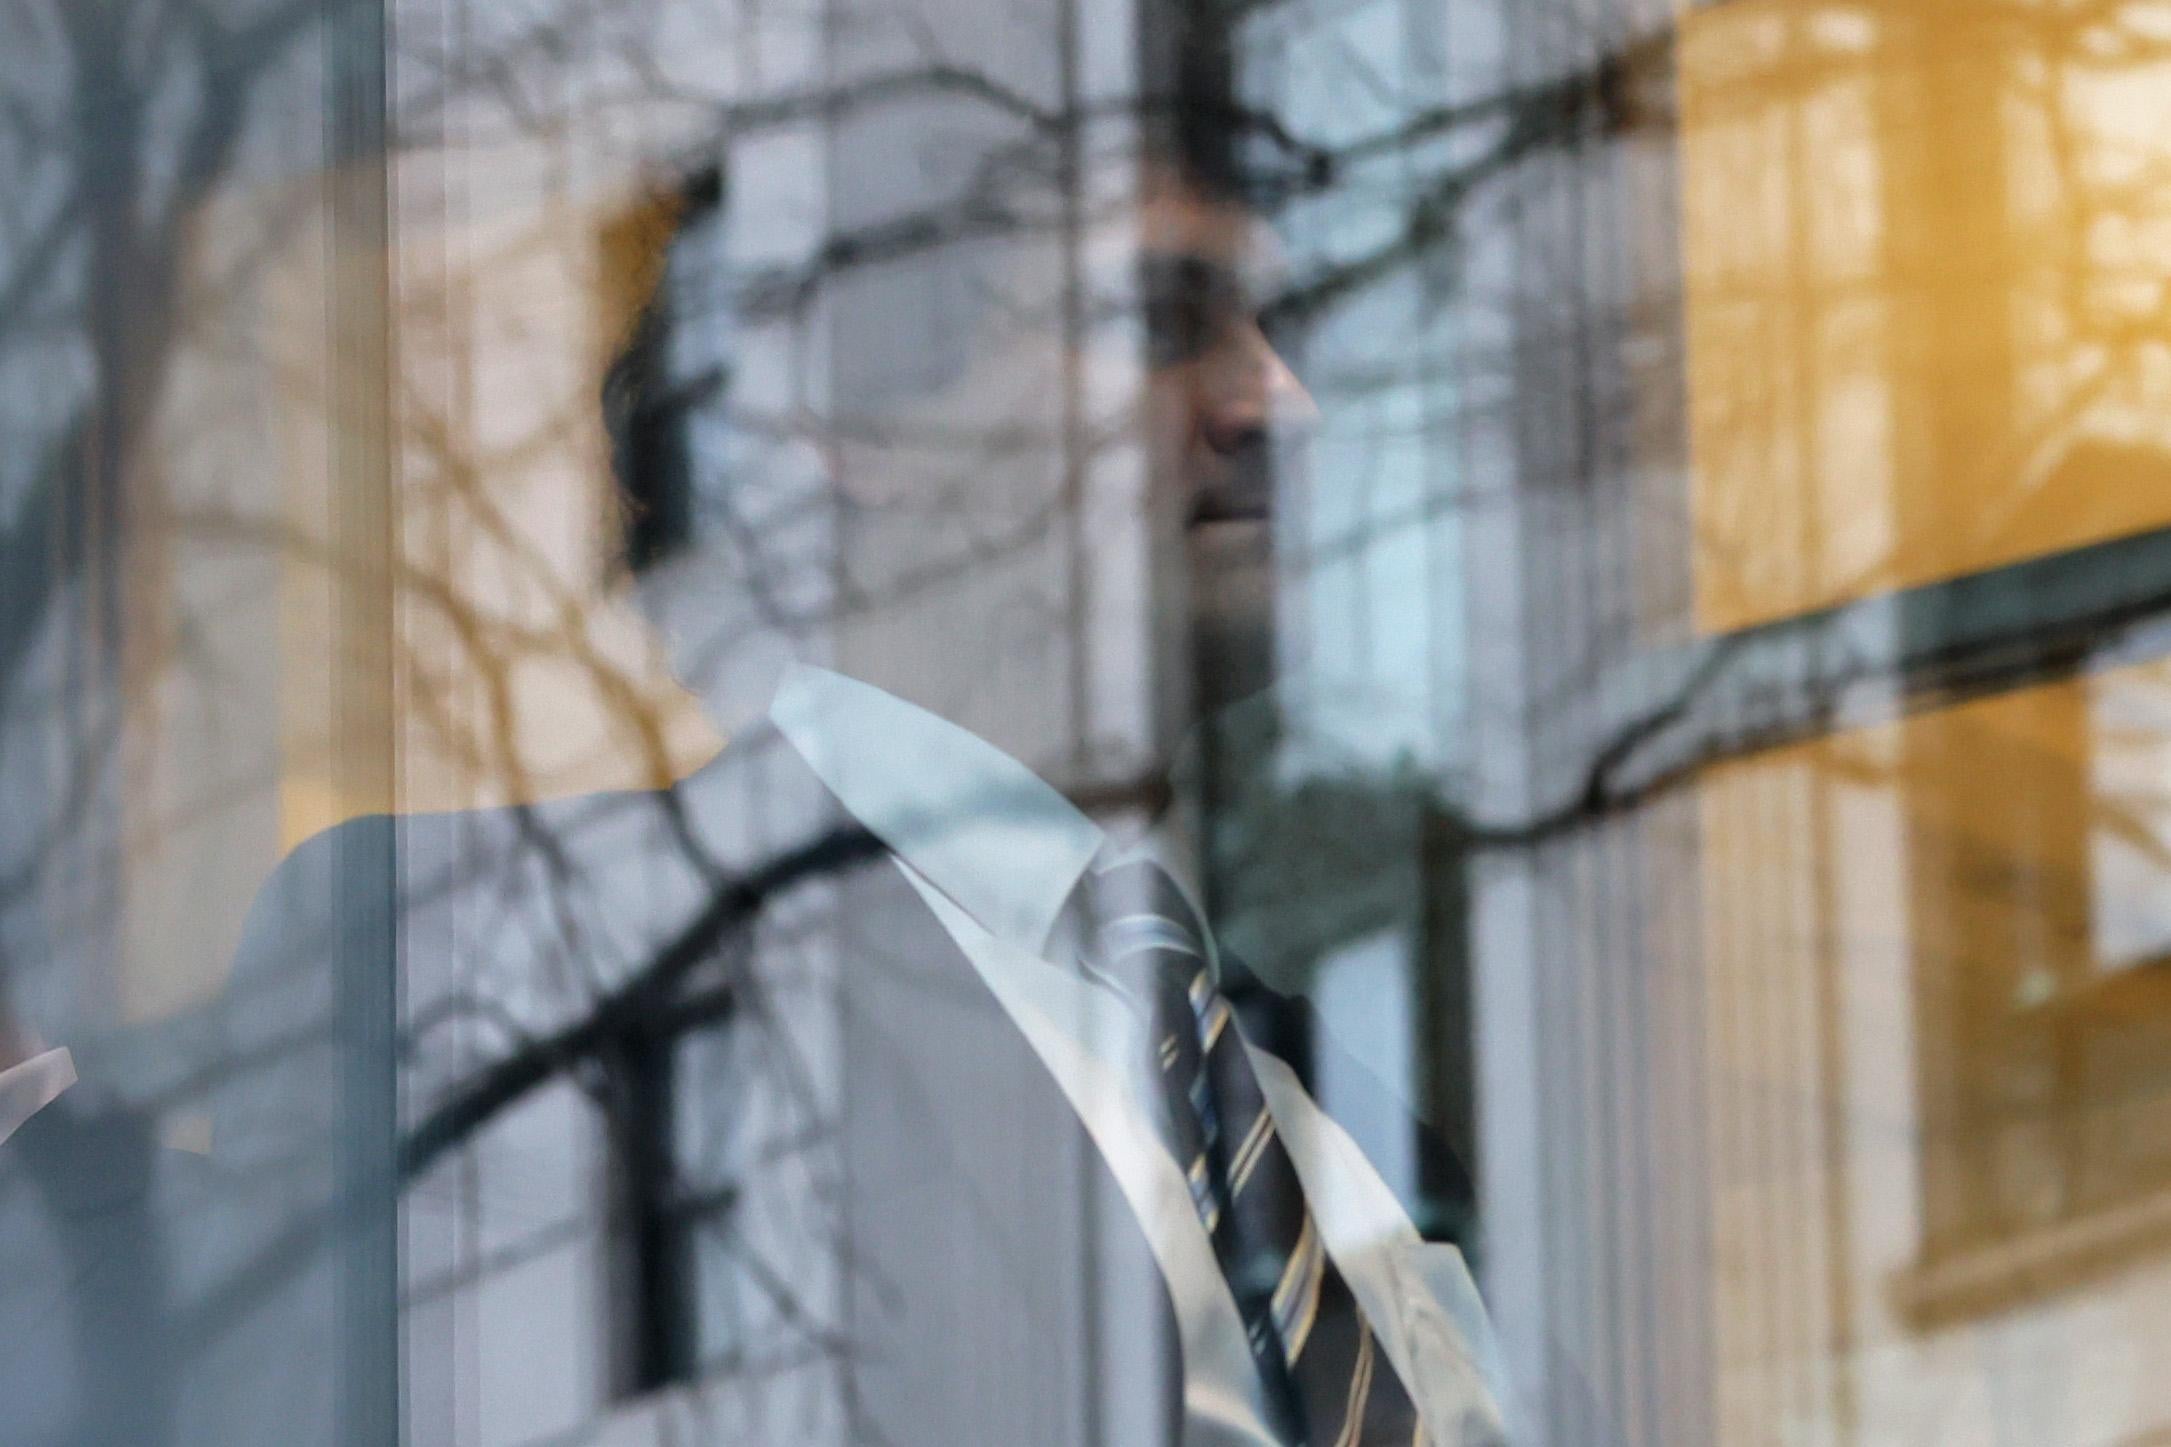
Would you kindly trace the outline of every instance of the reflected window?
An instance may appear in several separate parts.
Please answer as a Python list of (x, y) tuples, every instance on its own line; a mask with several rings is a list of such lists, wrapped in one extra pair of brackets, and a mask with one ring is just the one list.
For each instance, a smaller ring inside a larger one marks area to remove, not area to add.
[(1910, 929), (1915, 962), (1924, 1133), (1923, 1250), (1930, 1268), (2005, 1244), (2041, 1248), (2013, 1257), (2014, 1282), (1966, 1272), (1924, 1277), (1925, 1309), (1942, 1305), (1939, 1285), (2024, 1286), (2027, 1266), (2055, 1265), (2050, 1280), (2148, 1243), (2141, 1225), (2171, 1202), (2171, 926), (2161, 903), (2171, 885), (2171, 816), (2162, 782), (2171, 741), (2171, 670), (2154, 664), (1987, 700), (1909, 723), (1900, 730), (1898, 764), (1907, 817)]
[(2162, 279), (2171, 272), (2171, 213), (2161, 187), (2139, 182), (2171, 159), (2171, 68), (2133, 34), (2161, 21), (2160, 6), (2112, 5), (2094, 22), (2046, 2), (1978, 12), (1914, 0), (1869, 11), (1815, 0), (1740, 0), (1691, 12), (1679, 34), (1680, 177), (1698, 622), (1719, 632), (2146, 530), (2171, 523), (2171, 326)]

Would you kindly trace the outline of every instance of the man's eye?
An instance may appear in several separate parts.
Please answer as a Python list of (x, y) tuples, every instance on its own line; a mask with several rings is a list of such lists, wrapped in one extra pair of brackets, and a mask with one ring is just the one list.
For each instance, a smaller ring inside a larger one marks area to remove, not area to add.
[(1148, 302), (1145, 321), (1149, 359), (1153, 366), (1168, 366), (1195, 359), (1210, 349), (1227, 328), (1225, 319), (1217, 319), (1215, 310), (1199, 298), (1180, 297)]
[(1168, 366), (1197, 358), (1241, 327), (1245, 313), (1239, 288), (1223, 268), (1196, 257), (1155, 258), (1142, 265), (1143, 317), (1151, 366)]

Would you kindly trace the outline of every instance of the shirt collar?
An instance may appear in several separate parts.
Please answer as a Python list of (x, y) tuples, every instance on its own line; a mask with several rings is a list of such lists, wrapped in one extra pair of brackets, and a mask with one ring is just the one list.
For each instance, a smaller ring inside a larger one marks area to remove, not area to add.
[(1038, 955), (1076, 886), (1104, 844), (1102, 830), (1026, 766), (956, 725), (870, 685), (821, 668), (795, 663), (786, 673), (770, 706), (770, 719), (844, 808), (894, 853), (994, 935)]
[(65, 1047), (45, 1051), (5, 1070), (0, 1070), (0, 1143), (4, 1141), (31, 1118), (74, 1084), (77, 1077), (71, 1053)]

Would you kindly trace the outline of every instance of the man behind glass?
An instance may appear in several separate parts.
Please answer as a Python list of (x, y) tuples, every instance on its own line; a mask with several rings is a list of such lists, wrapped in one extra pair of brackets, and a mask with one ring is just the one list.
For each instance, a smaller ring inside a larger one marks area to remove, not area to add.
[[(523, 983), (575, 971), (595, 984), (587, 1015), (524, 1020), (499, 1055), (478, 1062), (410, 1048), (410, 1236), (427, 1235), (436, 1169), (466, 1137), (557, 1071), (600, 1081), (617, 1162), (623, 1296), (639, 1304), (617, 1352), (620, 1390), (646, 1393), (801, 1337), (830, 1352), (801, 1417), (713, 1428), (714, 1440), (1247, 1443), (1499, 1440), (1500, 1411), (1484, 1314), (1455, 1245), (1425, 1241), (1368, 1157), (1367, 1134), (1394, 1128), (1430, 1140), (1394, 1107), (1337, 1123), (1262, 1037), (1297, 1034), (1330, 1051), (1303, 1008), (1256, 987), (1240, 1020), (1226, 990), (1244, 978), (1203, 921), (1177, 829), (1118, 842), (1017, 759), (1052, 768), (1044, 715), (1003, 670), (1045, 662), (1028, 641), (1018, 659), (978, 651), (1005, 626), (979, 580), (1002, 572), (1005, 538), (1032, 535), (1036, 487), (1065, 515), (1064, 470), (1020, 464), (1033, 449), (930, 460), (841, 428), (758, 453), (731, 448), (733, 307), (724, 177), (707, 172), (680, 186), (657, 290), (606, 384), (606, 411), (642, 594), (693, 686), (732, 732), (724, 753), (671, 790), (398, 820), (403, 965), (410, 1017), (496, 981), (512, 1014)], [(1147, 551), (1166, 558), (1206, 532), (1259, 537), (1272, 510), (1275, 450), (1313, 405), (1261, 327), (1263, 229), (1231, 183), (1178, 147), (1155, 146), (1105, 217), (1087, 186), (1085, 258), (1052, 343), (979, 347), (942, 395), (985, 416), (1044, 366), (1082, 386), (1109, 365), (1135, 376)], [(229, 1099), (214, 1136), (219, 1152), (268, 1179), (340, 1121), (326, 1058), (277, 1048), (338, 1007), (328, 976), (322, 877), (361, 822), (302, 847), (261, 895), (235, 973), (235, 1050), (279, 1060)], [(730, 1097), (680, 1051), (681, 1033), (716, 1023), (727, 1054), (800, 1046), (834, 1075), (795, 1119), (828, 1142), (827, 1166), (745, 1148), (713, 1182), (679, 1155), (676, 1119), (799, 1110)], [(694, 1197), (726, 1200), (740, 1268), (783, 1257), (793, 1285), (728, 1352), (704, 1345), (697, 1278), (710, 1271), (680, 1223)], [(827, 959), (840, 1026), (827, 1042), (803, 1039), (801, 968), (810, 951)], [(827, 575), (842, 527), (878, 575), (809, 596), (794, 546)], [(791, 657), (835, 654), (836, 620), (849, 611), (896, 651), (860, 649), (850, 677)], [(287, 1421), (313, 1420), (288, 1377), (267, 1398)], [(794, 487), (829, 510), (774, 504)]]
[[(1035, 1291), (1012, 1275), (1021, 1260), (1054, 1277), (1087, 1269), (1078, 1238), (1088, 1236), (1103, 1281), (1152, 1280), (1155, 1299), (1082, 1308), (1136, 1316), (1137, 1331), (1161, 1342), (1169, 1441), (1410, 1439), (1421, 1423), (1439, 1442), (1487, 1441), (1498, 1429), (1484, 1316), (1453, 1246), (1425, 1244), (1366, 1152), (1397, 1131), (1442, 1158), (1447, 1152), (1359, 1066), (1337, 1059), (1337, 1080), (1363, 1083), (1355, 1120), (1329, 1121), (1279, 1058), (1212, 1060), (1232, 993), (1246, 1003), (1238, 1035), (1335, 1054), (1308, 1006), (1276, 995), (1219, 952), (1198, 917), (1190, 854), (1174, 819), (1122, 846), (1013, 759), (1070, 773), (1043, 715), (1005, 695), (1000, 650), (957, 605), (1001, 559), (973, 548), (989, 514), (1034, 514), (1018, 493), (1090, 508), (1058, 491), (1064, 464), (1021, 447), (992, 460), (955, 440), (1019, 412), (1038, 358), (1054, 384), (1092, 389), (1097, 366), (1138, 376), (1134, 430), (1146, 486), (1135, 517), (1165, 570), (1205, 557), (1261, 568), (1282, 461), (1312, 422), (1314, 403), (1266, 334), (1272, 242), (1234, 177), (1175, 146), (1154, 145), (1125, 204), (1107, 208), (1084, 187), (1084, 306), (1032, 308), (1030, 282), (999, 274), (988, 288), (1034, 321), (976, 341), (977, 356), (890, 435), (921, 425), (952, 440), (933, 461), (823, 437), (811, 490), (836, 492), (863, 555), (888, 540), (909, 564), (879, 555), (869, 572), (904, 582), (830, 607), (881, 612), (871, 631), (895, 652), (861, 649), (847, 666), (882, 685), (790, 665), (764, 720), (815, 773), (829, 807), (878, 838), (894, 868), (846, 886), (845, 916), (881, 922), (880, 969), (846, 960), (850, 1237), (885, 1285), (853, 1296), (870, 1346), (857, 1389), (915, 1441), (979, 1429), (1080, 1435), (1082, 1427), (1005, 1414), (989, 1400), (1052, 1370), (1081, 1329), (1056, 1319), (1019, 1335), (1033, 1301), (1069, 1302), (1077, 1283)], [(732, 472), (698, 448), (703, 348), (679, 333), (730, 311), (728, 245), (718, 237), (721, 186), (711, 178), (690, 187), (661, 287), (607, 387), (618, 478), (627, 489), (646, 596), (696, 687), (730, 715), (747, 634), (698, 583), (726, 557), (756, 576), (781, 577), (730, 496), (763, 468)], [(1325, 1351), (1272, 1308), (1299, 1295), (1309, 1249), (1328, 1276), (1345, 1354), (1338, 1369), (1315, 1369)], [(1198, 1040), (1187, 1038), (1188, 1010), (1156, 1010), (1154, 969), (1111, 959), (1110, 922), (1141, 926), (1169, 947), (1156, 963), (1196, 989)], [(1291, 1201), (1249, 1209), (1256, 1172), (1241, 1123), (1285, 1141)], [(1262, 625), (1193, 579), (1192, 613), (1215, 620), (1208, 646)], [(1139, 668), (1178, 673), (1202, 629), (1164, 626)], [(697, 539), (705, 506), (724, 516), (713, 552), (653, 527), (660, 517)], [(989, 1230), (1007, 1249), (929, 1249), (952, 1230), (964, 1244)], [(1011, 1220), (973, 1225), (971, 1205), (1009, 1199)], [(1074, 1401), (1077, 1390), (1020, 1390), (1020, 1404)], [(1271, 1126), (1227, 1096), (1269, 1096)], [(1430, 1179), (1468, 1182), (1450, 1157), (1431, 1163)], [(1091, 1143), (1065, 1175), (1066, 1149), (1082, 1128)], [(930, 1341), (931, 1322), (973, 1323)], [(1054, 347), (1042, 316), (1070, 327)], [(1173, 965), (1196, 947), (1201, 972)]]

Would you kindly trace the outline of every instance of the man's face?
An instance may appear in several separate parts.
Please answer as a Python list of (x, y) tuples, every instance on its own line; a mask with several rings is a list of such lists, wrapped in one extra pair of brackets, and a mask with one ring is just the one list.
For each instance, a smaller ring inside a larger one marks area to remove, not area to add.
[(1312, 400), (1262, 328), (1261, 308), (1270, 295), (1277, 257), (1262, 222), (1244, 206), (1206, 196), (1180, 179), (1158, 178), (1149, 185), (1141, 213), (1140, 270), (1149, 356), (1145, 426), (1154, 486), (1173, 491), (1187, 526), (1263, 522), (1271, 509), (1276, 460), (1317, 418)]

